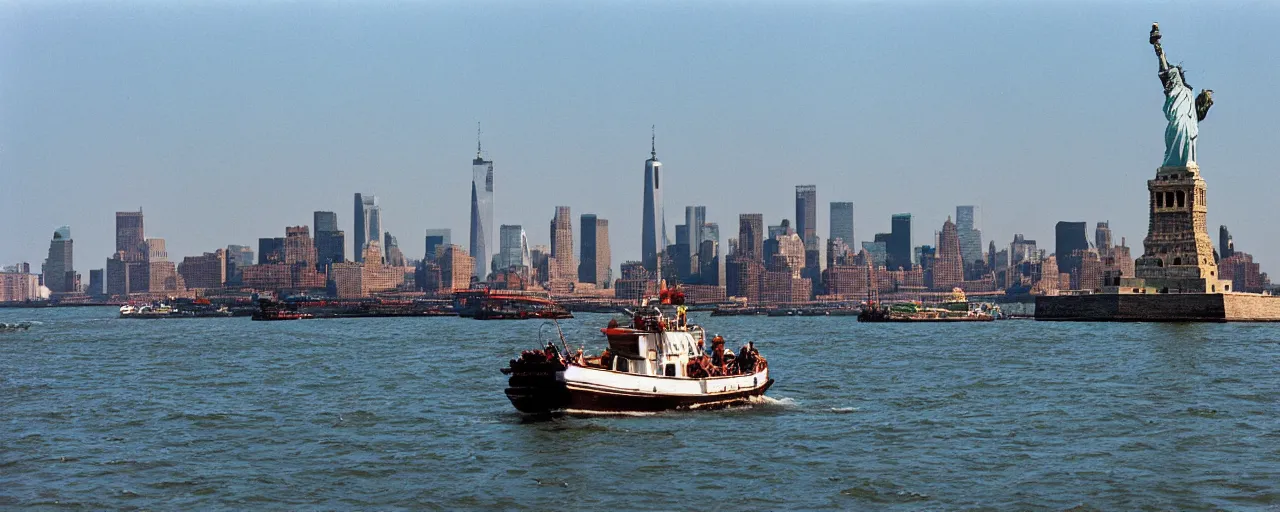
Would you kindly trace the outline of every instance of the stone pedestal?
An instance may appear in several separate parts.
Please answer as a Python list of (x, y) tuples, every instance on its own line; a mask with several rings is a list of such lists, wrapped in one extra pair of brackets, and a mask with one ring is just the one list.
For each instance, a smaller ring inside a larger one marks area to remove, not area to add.
[(1120, 293), (1219, 293), (1231, 291), (1230, 282), (1218, 280), (1218, 268), (1213, 256), (1213, 246), (1206, 229), (1207, 199), (1207, 187), (1196, 164), (1191, 162), (1188, 166), (1158, 168), (1156, 178), (1148, 181), (1149, 197), (1149, 230), (1144, 242), (1144, 254), (1135, 261), (1135, 277), (1121, 279), (1116, 285)]

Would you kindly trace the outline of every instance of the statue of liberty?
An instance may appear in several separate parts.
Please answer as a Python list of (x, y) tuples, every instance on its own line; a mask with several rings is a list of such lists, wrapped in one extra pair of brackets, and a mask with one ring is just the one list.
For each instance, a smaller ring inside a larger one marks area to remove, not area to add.
[(1171, 66), (1167, 61), (1160, 42), (1161, 36), (1157, 24), (1153, 23), (1149, 39), (1159, 59), (1161, 80), (1166, 98), (1163, 108), (1168, 124), (1165, 134), (1165, 152), (1163, 166), (1184, 167), (1196, 161), (1196, 140), (1198, 136), (1198, 122), (1204, 119), (1213, 103), (1212, 90), (1203, 90), (1192, 100), (1192, 88), (1186, 81), (1185, 74), (1181, 65)]

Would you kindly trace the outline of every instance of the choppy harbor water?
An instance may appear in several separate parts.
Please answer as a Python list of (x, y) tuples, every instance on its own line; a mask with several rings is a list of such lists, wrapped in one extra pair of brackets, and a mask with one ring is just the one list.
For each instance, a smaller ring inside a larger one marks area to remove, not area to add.
[[(52, 310), (0, 310), (0, 321), (37, 320), (43, 323), (24, 333), (0, 333), (0, 508), (169, 509), (676, 509), (1062, 509), (1079, 506), (1108, 510), (1276, 509), (1280, 493), (1280, 326), (1044, 323), (1012, 321), (977, 324), (859, 324), (852, 317), (761, 318), (693, 316), (736, 346), (747, 339), (757, 341), (778, 381), (767, 404), (723, 411), (521, 422), (502, 394), (505, 379), (497, 369), (520, 350), (537, 346), (539, 322), (483, 322), (454, 318), (400, 318), (259, 322), (242, 319), (116, 320), (108, 307)], [(598, 350), (607, 315), (584, 315), (563, 323), (570, 338)]]

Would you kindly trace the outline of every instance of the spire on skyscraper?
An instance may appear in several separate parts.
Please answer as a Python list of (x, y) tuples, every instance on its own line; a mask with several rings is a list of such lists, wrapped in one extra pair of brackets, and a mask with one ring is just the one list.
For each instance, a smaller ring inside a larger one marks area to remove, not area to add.
[(656, 125), (651, 125), (651, 158), (656, 159)]
[(477, 123), (477, 153), (476, 158), (479, 159), (481, 158), (481, 128), (479, 120)]

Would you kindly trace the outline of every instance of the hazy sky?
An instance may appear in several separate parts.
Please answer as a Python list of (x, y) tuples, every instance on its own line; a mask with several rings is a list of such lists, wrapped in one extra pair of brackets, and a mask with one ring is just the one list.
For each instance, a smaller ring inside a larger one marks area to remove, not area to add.
[(1151, 21), (1160, 21), (1170, 61), (1184, 63), (1190, 84), (1214, 89), (1216, 104), (1200, 128), (1199, 162), (1209, 187), (1211, 237), (1227, 223), (1239, 249), (1256, 254), (1265, 271), (1280, 268), (1280, 231), (1273, 213), (1277, 176), (1280, 6), (1276, 3), (944, 2), (565, 2), (532, 6), (524, 2), (0, 2), (0, 262), (42, 262), (55, 227), (72, 225), (77, 271), (101, 268), (113, 249), (114, 211), (144, 207), (147, 237), (165, 237), (171, 259), (281, 235), (286, 225), (311, 224), (313, 210), (333, 210), (350, 238), (353, 192), (374, 193), (382, 200), (384, 227), (398, 237), (408, 257), (421, 257), (425, 228), (452, 227), (455, 242), (465, 247), (476, 121), (483, 123), (485, 153), (495, 161), (496, 223), (525, 225), (532, 243), (546, 243), (555, 205), (571, 205), (576, 229), (580, 213), (595, 213), (609, 220), (614, 263), (639, 258), (643, 162), (648, 157), (650, 125), (656, 123), (670, 237), (688, 204), (704, 204), (725, 239), (736, 235), (738, 213), (761, 212), (769, 225), (794, 216), (794, 185), (818, 185), (819, 235), (826, 239), (829, 201), (854, 201), (859, 241), (888, 230), (891, 213), (914, 213), (914, 245), (926, 244), (957, 204), (979, 204), (984, 238), (1006, 248), (1014, 233), (1024, 233), (1051, 251), (1055, 222), (1105, 220), (1140, 253), (1147, 225), (1145, 184), (1162, 160), (1164, 124), (1156, 59), (1146, 38)]

